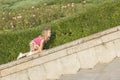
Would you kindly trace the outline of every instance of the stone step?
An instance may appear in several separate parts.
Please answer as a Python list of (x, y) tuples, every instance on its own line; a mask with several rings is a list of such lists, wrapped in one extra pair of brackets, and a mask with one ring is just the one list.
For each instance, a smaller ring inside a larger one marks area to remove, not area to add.
[(96, 68), (85, 70), (81, 69), (83, 70), (78, 71), (78, 73), (73, 75), (72, 74), (70, 75), (64, 75), (58, 80), (120, 80), (120, 58), (116, 58), (116, 59), (111, 62), (112, 63), (106, 64), (98, 64), (94, 67)]

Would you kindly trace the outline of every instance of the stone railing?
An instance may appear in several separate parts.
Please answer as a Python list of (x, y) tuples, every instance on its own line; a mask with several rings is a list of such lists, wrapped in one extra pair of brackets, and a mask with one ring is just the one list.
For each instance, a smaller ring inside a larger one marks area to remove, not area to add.
[(50, 80), (59, 79), (61, 75), (68, 74), (76, 74), (78, 70), (83, 69), (87, 69), (92, 68), (98, 63), (108, 63), (117, 57), (120, 57), (120, 26), (118, 26), (113, 28), (112, 28), (86, 37), (73, 41), (57, 47), (47, 50), (41, 53), (41, 55), (39, 54), (28, 57), (15, 61), (5, 64), (1, 65), (0, 68), (0, 80), (45, 80), (49, 79)]

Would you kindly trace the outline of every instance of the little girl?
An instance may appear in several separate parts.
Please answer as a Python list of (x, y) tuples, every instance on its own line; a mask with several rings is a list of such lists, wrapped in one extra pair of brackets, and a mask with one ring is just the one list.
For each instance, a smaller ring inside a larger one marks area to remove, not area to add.
[(18, 59), (28, 56), (39, 53), (41, 53), (43, 49), (44, 43), (48, 41), (50, 39), (51, 35), (51, 29), (49, 28), (45, 28), (44, 30), (43, 28), (42, 34), (35, 38), (30, 42), (30, 52), (29, 52), (22, 54), (21, 52), (17, 58)]

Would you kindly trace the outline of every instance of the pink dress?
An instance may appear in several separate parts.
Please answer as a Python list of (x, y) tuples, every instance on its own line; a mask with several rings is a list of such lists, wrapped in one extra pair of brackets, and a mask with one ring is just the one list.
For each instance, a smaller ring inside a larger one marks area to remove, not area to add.
[(38, 37), (32, 40), (36, 43), (36, 44), (40, 46), (40, 44), (42, 40), (40, 37)]
[(40, 47), (41, 43), (45, 40), (40, 36), (35, 38), (30, 42), (30, 51), (34, 51), (38, 49), (37, 46)]
[(37, 45), (39, 45), (39, 47), (43, 39), (41, 37), (37, 37), (33, 39), (31, 43)]

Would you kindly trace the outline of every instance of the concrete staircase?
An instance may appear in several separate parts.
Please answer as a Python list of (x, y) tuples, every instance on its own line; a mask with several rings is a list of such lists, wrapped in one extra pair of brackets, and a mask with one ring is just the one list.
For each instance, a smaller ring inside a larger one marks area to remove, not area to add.
[(59, 80), (120, 80), (120, 58), (116, 58), (116, 59), (111, 62), (112, 63), (106, 64), (98, 64), (94, 67), (96, 68), (86, 70), (84, 69), (85, 70), (81, 69), (77, 74), (72, 75), (74, 74), (69, 75), (65, 75), (60, 78)]

